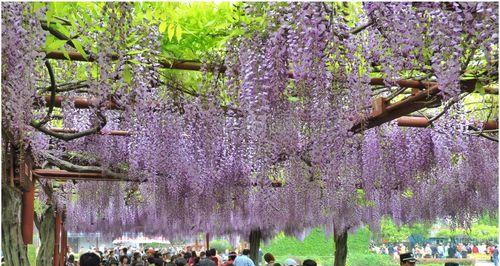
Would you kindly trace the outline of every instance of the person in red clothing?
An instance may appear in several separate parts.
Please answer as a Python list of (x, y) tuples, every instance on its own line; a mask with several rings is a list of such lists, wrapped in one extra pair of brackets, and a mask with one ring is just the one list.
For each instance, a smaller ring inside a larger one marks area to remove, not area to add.
[(490, 244), (490, 246), (488, 248), (488, 254), (491, 256), (493, 256), (494, 250), (495, 252), (495, 247), (494, 246)]
[(235, 260), (237, 256), (236, 252), (230, 252), (228, 258), (228, 260), (222, 265), (225, 266), (230, 266), (234, 265), (234, 260)]
[(189, 258), (188, 263), (190, 265), (194, 265), (195, 263), (195, 261), (197, 257), (196, 251), (192, 251), (191, 253), (191, 257)]
[(479, 251), (477, 246), (475, 244), (472, 249), (472, 252), (475, 254), (477, 254)]
[(221, 262), (220, 264), (219, 260), (216, 255), (216, 249), (213, 248), (207, 251), (207, 257), (208, 257), (214, 262), (216, 266), (221, 266)]

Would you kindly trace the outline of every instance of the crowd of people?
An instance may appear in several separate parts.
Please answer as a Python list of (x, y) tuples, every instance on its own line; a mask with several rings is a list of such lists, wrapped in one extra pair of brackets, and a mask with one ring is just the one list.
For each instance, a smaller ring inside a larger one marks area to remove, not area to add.
[[(166, 250), (161, 250), (150, 248), (144, 251), (140, 249), (134, 250), (124, 247), (121, 248), (107, 249), (103, 252), (95, 248), (91, 251), (85, 253), (80, 256), (78, 262), (73, 255), (69, 255), (66, 266), (255, 266), (254, 262), (249, 258), (250, 253), (250, 249), (243, 249), (240, 255), (234, 251), (220, 256), (215, 249), (211, 249), (199, 252), (194, 251), (188, 252), (184, 251), (172, 253)], [(267, 266), (317, 266), (316, 262), (310, 259), (300, 262), (291, 258), (285, 260), (283, 264), (275, 262), (275, 258), (272, 254), (268, 253), (264, 255), (264, 261), (262, 265)]]
[(491, 243), (461, 243), (453, 244), (449, 242), (445, 244), (441, 242), (436, 243), (425, 243), (421, 245), (416, 244), (409, 250), (406, 245), (401, 243), (399, 244), (383, 244), (379, 246), (372, 244), (370, 248), (372, 252), (379, 254), (386, 254), (391, 256), (395, 259), (398, 259), (400, 254), (410, 252), (417, 258), (466, 258), (472, 254), (486, 254), (490, 256), (492, 262), (497, 263), (494, 265), (498, 265), (499, 259), (499, 250), (498, 246)]

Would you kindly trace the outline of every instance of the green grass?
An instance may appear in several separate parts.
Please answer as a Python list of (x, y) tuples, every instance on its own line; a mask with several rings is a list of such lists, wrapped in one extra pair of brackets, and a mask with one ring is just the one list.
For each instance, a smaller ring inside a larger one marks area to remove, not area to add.
[[(334, 241), (332, 236), (327, 238), (321, 229), (314, 229), (302, 242), (294, 237), (287, 236), (282, 233), (278, 234), (268, 245), (262, 245), (263, 254), (268, 253), (273, 254), (277, 262), (282, 264), (288, 258), (292, 258), (300, 262), (306, 259), (312, 259), (316, 261), (319, 266), (333, 266)], [(387, 255), (379, 255), (369, 252), (369, 247), (371, 232), (365, 228), (361, 228), (357, 232), (349, 234), (348, 241), (348, 249), (347, 266), (365, 266), (369, 265), (384, 266), (397, 266), (400, 264)], [(442, 266), (444, 263), (428, 263), (430, 264), (417, 263), (417, 265), (434, 266)], [(471, 265), (462, 261), (461, 265)]]
[[(264, 254), (268, 252), (274, 255), (277, 262), (281, 263), (288, 258), (294, 258), (301, 261), (308, 259), (313, 259), (321, 266), (328, 266), (333, 265), (334, 242), (332, 236), (326, 238), (324, 232), (319, 229), (314, 229), (302, 242), (293, 237), (289, 237), (282, 234), (276, 236), (269, 245), (263, 247)], [(384, 266), (394, 266), (399, 265), (389, 257), (373, 254), (368, 252), (368, 245), (370, 242), (370, 233), (368, 229), (363, 228), (354, 233), (349, 235), (348, 240), (348, 253), (347, 266), (354, 266), (375, 265)]]
[[(276, 262), (282, 263), (288, 258), (293, 258), (301, 262), (306, 259), (312, 259), (316, 261), (319, 266), (329, 266), (333, 265), (333, 260), (334, 244), (333, 237), (326, 238), (324, 232), (319, 229), (315, 229), (302, 242), (296, 238), (286, 236), (282, 233), (276, 236), (269, 244), (262, 247), (264, 254), (268, 252), (274, 255)], [(400, 264), (387, 255), (379, 255), (370, 253), (368, 247), (370, 240), (371, 233), (368, 229), (363, 228), (354, 233), (348, 235), (348, 251), (347, 266), (364, 266), (368, 265), (387, 266), (397, 266)], [(426, 266), (442, 266), (442, 264), (426, 264)]]

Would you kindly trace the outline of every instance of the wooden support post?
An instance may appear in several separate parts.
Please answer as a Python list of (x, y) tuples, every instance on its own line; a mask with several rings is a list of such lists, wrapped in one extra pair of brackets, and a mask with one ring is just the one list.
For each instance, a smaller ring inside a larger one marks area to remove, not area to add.
[(54, 248), (53, 265), (56, 266), (61, 266), (59, 265), (60, 259), (60, 252), (61, 232), (62, 216), (59, 210), (56, 212), (55, 225), (54, 224), (55, 228)]
[(260, 265), (259, 264), (259, 252), (261, 237), (261, 233), (260, 228), (256, 229), (255, 229), (250, 232), (249, 240), (250, 244), (250, 257), (256, 266)]
[(35, 189), (33, 183), (30, 190), (26, 192), (23, 192), (22, 199), (22, 210), (21, 217), (22, 229), (22, 233), (23, 241), (25, 245), (32, 244), (33, 240), (34, 218), (34, 201)]
[(65, 266), (66, 260), (66, 254), (68, 253), (67, 238), (67, 232), (63, 222), (63, 224), (61, 226), (61, 247), (60, 262), (60, 266)]
[(206, 233), (206, 237), (205, 235), (206, 241), (206, 250), (209, 250), (210, 246), (209, 248), (209, 242), (210, 238), (209, 233)]

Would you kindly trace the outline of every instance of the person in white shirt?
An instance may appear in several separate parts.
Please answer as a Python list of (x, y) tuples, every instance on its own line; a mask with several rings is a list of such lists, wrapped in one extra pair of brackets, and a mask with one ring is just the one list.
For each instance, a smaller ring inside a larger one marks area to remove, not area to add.
[(442, 244), (443, 243), (439, 243), (438, 248), (437, 246), (438, 258), (443, 258), (444, 256), (444, 248)]

